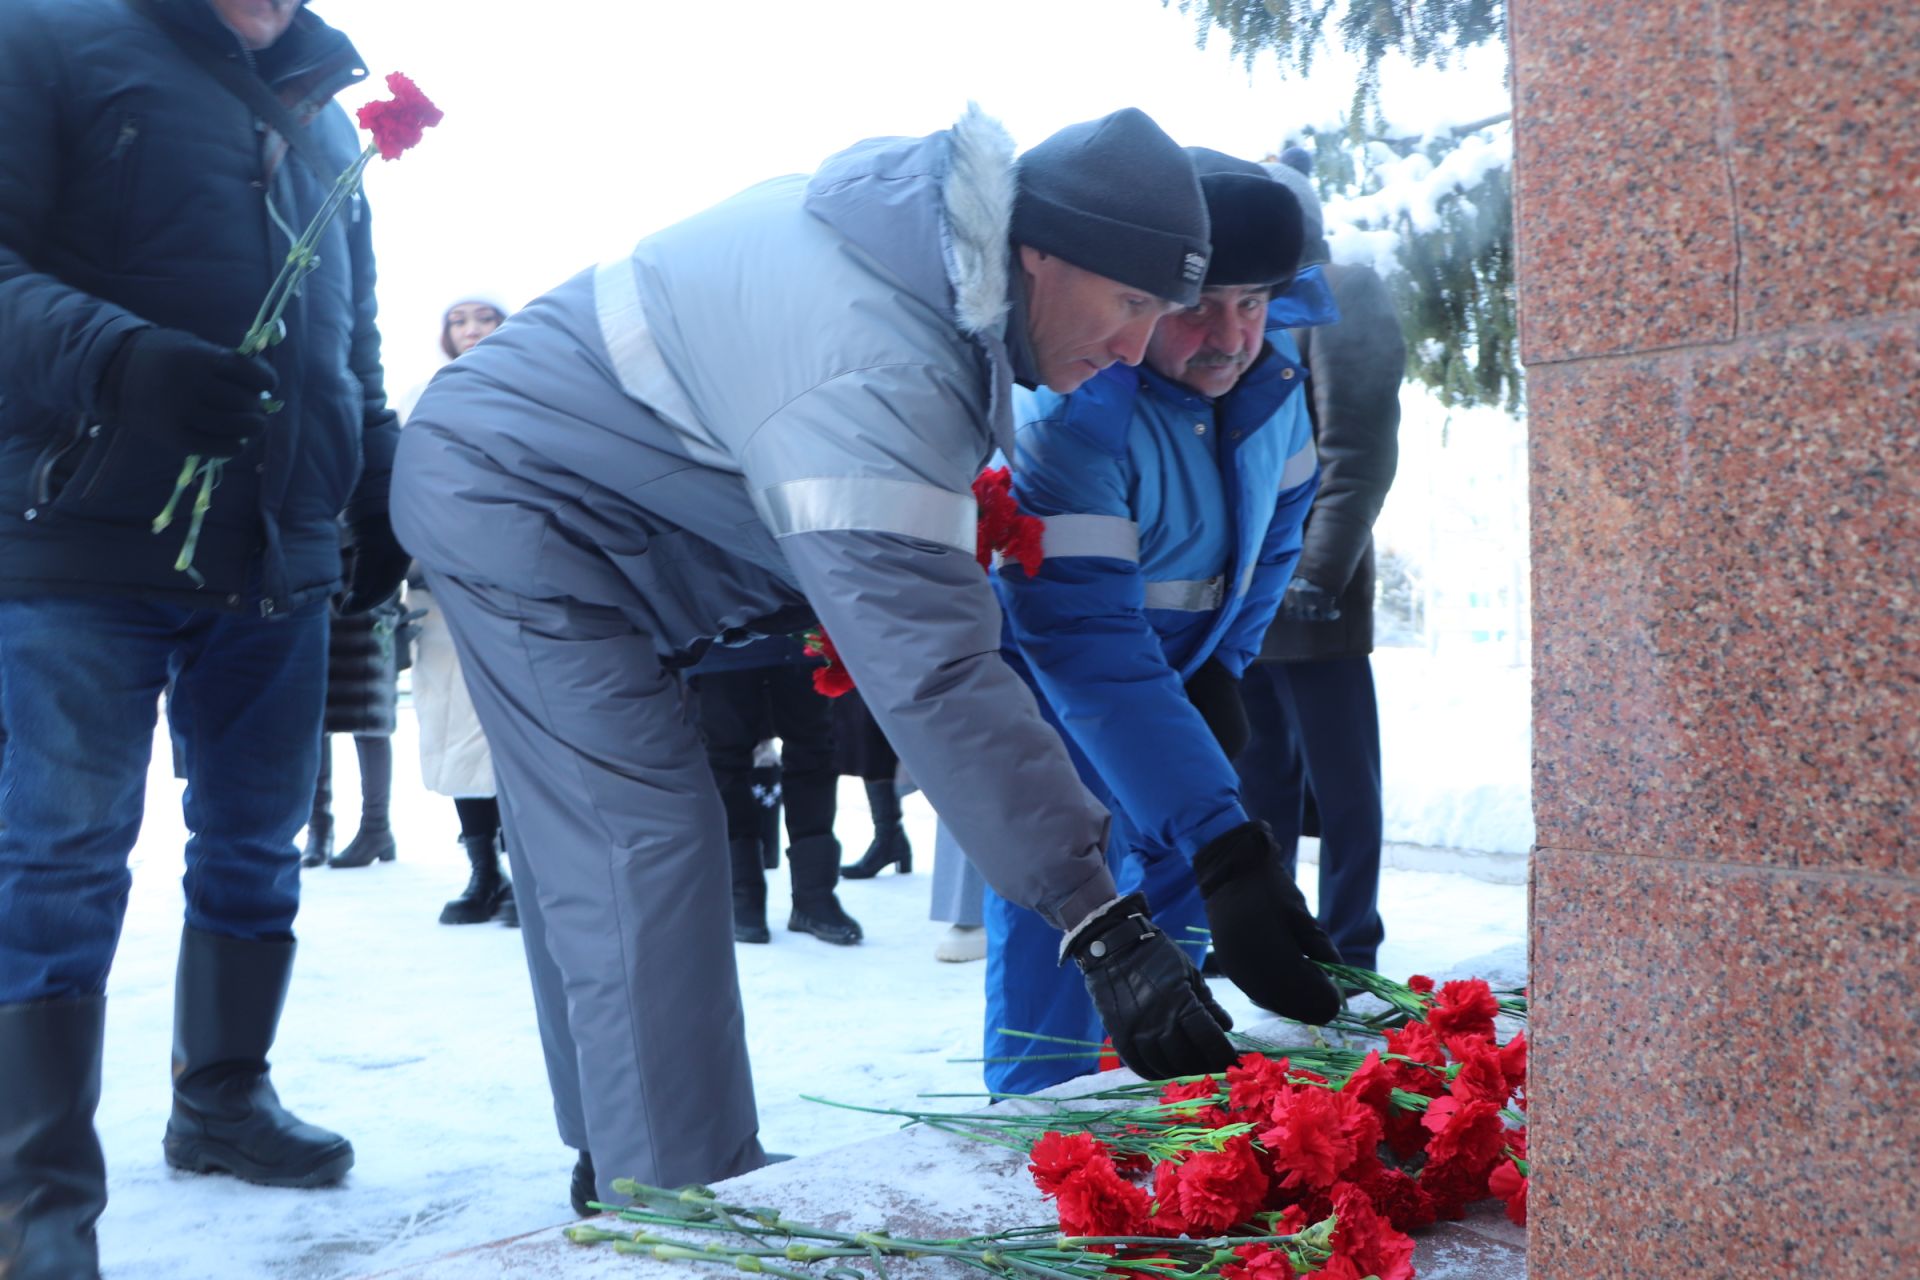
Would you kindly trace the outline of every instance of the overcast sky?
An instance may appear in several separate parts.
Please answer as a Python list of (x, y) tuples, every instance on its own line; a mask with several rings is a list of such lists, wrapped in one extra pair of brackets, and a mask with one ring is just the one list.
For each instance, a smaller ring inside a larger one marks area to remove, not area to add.
[[(516, 306), (645, 235), (773, 174), (810, 171), (826, 156), (863, 136), (928, 133), (950, 124), (971, 98), (1003, 121), (1022, 148), (1064, 125), (1129, 105), (1145, 109), (1180, 142), (1260, 158), (1302, 125), (1334, 124), (1351, 93), (1351, 66), (1329, 54), (1310, 82), (1288, 81), (1269, 55), (1251, 73), (1229, 57), (1224, 38), (1196, 50), (1193, 19), (1154, 0), (731, 0), (720, 4), (691, 0), (311, 0), (314, 11), (355, 40), (375, 82), (341, 99), (350, 109), (371, 95), (387, 71), (406, 71), (447, 113), (417, 150), (370, 173), (390, 387), (397, 397), (436, 369), (438, 314), (452, 296), (483, 289)], [(1506, 108), (1502, 54), (1494, 53), (1444, 77), (1397, 68), (1387, 76), (1386, 112), (1398, 124), (1462, 123)]]

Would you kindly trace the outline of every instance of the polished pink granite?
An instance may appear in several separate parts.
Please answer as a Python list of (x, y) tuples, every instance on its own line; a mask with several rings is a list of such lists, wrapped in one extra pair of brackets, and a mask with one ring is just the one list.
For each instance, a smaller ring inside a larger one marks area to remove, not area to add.
[(1719, 0), (1729, 54), (1724, 63), (1731, 143), (1729, 155), (1738, 210), (1740, 331), (1769, 332), (1826, 321), (1874, 317), (1920, 310), (1920, 4), (1899, 0), (1876, 3), (1781, 3), (1777, 0)]
[(1914, 805), (1920, 786), (1920, 314), (1892, 322), (1605, 360), (1541, 365), (1531, 369), (1535, 610), (1535, 805), (1540, 845), (1792, 866), (1920, 873)]
[(1532, 1106), (1529, 1271), (1535, 1280), (1625, 1276), (1728, 1280), (1799, 1276), (1920, 1280), (1920, 609), (1920, 5), (1818, 0), (1790, 4), (1704, 0), (1655, 7), (1515, 0), (1510, 13), (1516, 105), (1516, 206), (1522, 347), (1528, 363), (1535, 619)]
[(1534, 1280), (1622, 1278), (1887, 1280), (1920, 1278), (1920, 1060), (1912, 982), (1920, 967), (1920, 886), (1904, 879), (1701, 864), (1541, 849), (1534, 854), (1530, 1095), (1529, 1275)]
[(1736, 230), (1728, 172), (1717, 159), (1723, 122), (1714, 104), (1717, 69), (1710, 36), (1715, 6), (1707, 0), (1648, 6), (1516, 0), (1509, 12), (1515, 105), (1515, 231), (1518, 269), (1528, 288), (1518, 321), (1523, 359), (1530, 363), (1731, 337), (1735, 326)]

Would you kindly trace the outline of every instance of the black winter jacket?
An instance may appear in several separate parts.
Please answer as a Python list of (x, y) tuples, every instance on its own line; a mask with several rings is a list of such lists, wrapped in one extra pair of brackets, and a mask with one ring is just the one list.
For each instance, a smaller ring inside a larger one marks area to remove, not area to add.
[(155, 0), (159, 20), (255, 70), (314, 134), (333, 171), (319, 175), (128, 0), (8, 0), (0, 6), (0, 471), (0, 595), (100, 591), (272, 614), (332, 593), (340, 583), (340, 515), (353, 501), (355, 517), (383, 515), (397, 424), (385, 401), (375, 320), (373, 259), (367, 208), (357, 196), (320, 241), (319, 264), (285, 314), (286, 339), (268, 351), (284, 406), (243, 454), (226, 465), (194, 560), (204, 588), (172, 567), (186, 529), (184, 516), (158, 536), (150, 524), (169, 496), (184, 459), (100, 416), (100, 377), (126, 335), (149, 324), (178, 328), (227, 346), (240, 342), (289, 248), (361, 146), (357, 132), (332, 95), (366, 75), (352, 44), (304, 9), (272, 48), (248, 54), (204, 0)]
[(1307, 390), (1321, 468), (1321, 482), (1303, 532), (1303, 550), (1293, 573), (1338, 596), (1339, 620), (1312, 623), (1277, 617), (1265, 637), (1260, 660), (1299, 661), (1366, 655), (1372, 651), (1375, 579), (1372, 529), (1395, 475), (1398, 457), (1399, 393), (1407, 359), (1403, 330), (1388, 289), (1371, 267), (1327, 264), (1322, 270), (1341, 314), (1336, 324), (1294, 331), (1310, 374)]

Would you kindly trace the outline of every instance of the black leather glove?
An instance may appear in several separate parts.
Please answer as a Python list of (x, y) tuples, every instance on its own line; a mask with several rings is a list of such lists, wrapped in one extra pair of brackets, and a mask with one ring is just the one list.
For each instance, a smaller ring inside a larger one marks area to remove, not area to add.
[(179, 330), (144, 327), (125, 338), (102, 376), (99, 400), (102, 418), (123, 428), (147, 434), (183, 456), (197, 454), (210, 459), (231, 459), (267, 427), (268, 409), (264, 396), (276, 387), (276, 374), (264, 360), (242, 355)]
[(368, 612), (394, 595), (404, 581), (412, 559), (396, 540), (386, 513), (361, 517), (350, 526), (343, 554), (346, 584), (339, 606), (340, 614), (349, 615)]
[(1204, 981), (1190, 961), (1148, 917), (1144, 897), (1136, 892), (1102, 907), (1070, 933), (1062, 949), (1081, 969), (1088, 991), (1123, 1063), (1143, 1078), (1153, 1080), (1222, 1071), (1238, 1057), (1225, 1034), (1233, 1022), (1212, 998)]
[(1240, 694), (1240, 682), (1216, 659), (1209, 658), (1185, 685), (1186, 695), (1202, 716), (1229, 761), (1237, 757), (1246, 747), (1251, 732)]
[(1321, 622), (1338, 620), (1342, 615), (1336, 595), (1303, 578), (1295, 577), (1289, 583), (1276, 615), (1294, 621)]
[(1325, 1024), (1339, 1012), (1342, 1000), (1333, 980), (1309, 960), (1339, 963), (1341, 957), (1282, 864), (1277, 843), (1265, 823), (1251, 821), (1211, 841), (1194, 856), (1194, 868), (1212, 935), (1212, 945), (1221, 971), (1258, 1005), (1303, 1023)]

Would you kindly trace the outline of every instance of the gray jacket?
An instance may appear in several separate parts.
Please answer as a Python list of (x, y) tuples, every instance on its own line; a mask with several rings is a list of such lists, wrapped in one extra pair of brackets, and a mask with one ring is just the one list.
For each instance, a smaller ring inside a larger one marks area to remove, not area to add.
[[(974, 475), (995, 447), (1011, 447), (1007, 347), (1013, 147), (1002, 127), (973, 110), (952, 129), (920, 139), (870, 139), (832, 158), (815, 176), (772, 180), (641, 242), (630, 257), (600, 266), (534, 303), (434, 380), (412, 417), (403, 452), (411, 514), (396, 527), (429, 567), (533, 596), (620, 602), (670, 662), (722, 634), (793, 629), (809, 607), (834, 639), (872, 712), (938, 811), (999, 893), (1066, 928), (1115, 895), (1103, 858), (1107, 816), (1079, 782), (1059, 737), (1040, 718), (1029, 690), (999, 658), (1000, 612), (975, 552)], [(549, 539), (593, 550), (577, 581), (553, 581)]]
[(1337, 595), (1341, 618), (1315, 623), (1278, 616), (1267, 632), (1260, 657), (1269, 661), (1300, 661), (1366, 655), (1372, 652), (1375, 578), (1372, 530), (1394, 478), (1398, 461), (1399, 392), (1406, 365), (1406, 345), (1392, 296), (1378, 274), (1366, 266), (1328, 264), (1322, 269), (1341, 316), (1335, 324), (1293, 331), (1309, 371), (1309, 406), (1322, 469), (1320, 487), (1304, 527), (1302, 553), (1293, 573)]

